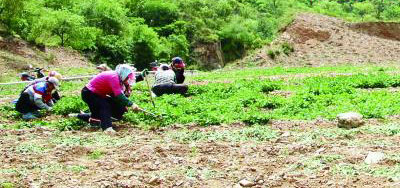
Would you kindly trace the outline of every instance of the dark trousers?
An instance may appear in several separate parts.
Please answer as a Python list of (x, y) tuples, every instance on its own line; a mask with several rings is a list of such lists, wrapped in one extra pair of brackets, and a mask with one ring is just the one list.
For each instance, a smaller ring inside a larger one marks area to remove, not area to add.
[(181, 70), (174, 70), (176, 77), (176, 83), (179, 84), (183, 84), (184, 80), (185, 82), (184, 69), (179, 69)]
[(17, 104), (16, 102), (16, 107), (15, 107), (17, 111), (23, 114), (31, 112), (35, 112), (40, 109), (30, 100), (29, 95), (30, 94), (23, 92), (25, 93), (21, 93), (20, 98), (19, 97)]
[(78, 115), (78, 118), (88, 122), (90, 118), (100, 120), (100, 125), (103, 130), (108, 129), (106, 128), (112, 127), (112, 122), (111, 117), (118, 119), (122, 119), (123, 114), (127, 111), (125, 107), (122, 107), (116, 104), (111, 97), (108, 97), (104, 98), (92, 92), (88, 89), (85, 86), (82, 90), (81, 95), (84, 102), (88, 104), (91, 114), (82, 114)]
[(58, 100), (62, 99), (61, 98), (58, 92), (56, 91), (55, 90), (52, 94), (52, 99), (55, 104)]
[(184, 94), (187, 92), (188, 88), (188, 86), (184, 84), (161, 84), (159, 85), (153, 86), (152, 91), (158, 96), (160, 96), (164, 94)]

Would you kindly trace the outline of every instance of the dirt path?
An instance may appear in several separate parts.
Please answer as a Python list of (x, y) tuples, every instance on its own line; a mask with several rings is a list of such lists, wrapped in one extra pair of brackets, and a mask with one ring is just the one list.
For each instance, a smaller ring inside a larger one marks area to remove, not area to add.
[[(362, 162), (369, 151), (380, 151), (389, 156), (398, 156), (400, 149), (397, 144), (400, 140), (400, 135), (387, 135), (386, 132), (372, 131), (378, 128), (388, 129), (387, 124), (371, 125), (355, 130), (345, 130), (336, 128), (334, 123), (317, 120), (312, 122), (298, 121), (274, 121), (271, 125), (272, 129), (259, 127), (251, 132), (251, 128), (240, 125), (230, 125), (209, 127), (171, 128), (155, 131), (148, 131), (132, 128), (125, 128), (119, 131), (117, 135), (109, 136), (101, 132), (73, 131), (60, 132), (44, 128), (36, 128), (25, 130), (0, 130), (0, 182), (11, 182), (20, 187), (164, 187), (240, 187), (238, 183), (242, 178), (254, 183), (254, 187), (375, 187), (393, 186), (400, 181), (388, 175), (377, 175), (372, 172), (377, 169), (395, 170), (397, 162), (395, 157), (389, 157), (379, 164), (368, 166)], [(261, 137), (256, 135), (265, 135), (267, 129), (276, 135), (267, 141), (258, 141)], [(243, 135), (241, 131), (248, 132)]]

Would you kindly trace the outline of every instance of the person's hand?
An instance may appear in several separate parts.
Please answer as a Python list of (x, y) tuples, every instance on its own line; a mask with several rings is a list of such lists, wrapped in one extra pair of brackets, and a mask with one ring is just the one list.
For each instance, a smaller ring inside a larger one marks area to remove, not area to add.
[(131, 107), (134, 112), (138, 112), (141, 111), (140, 107), (138, 105), (134, 104), (133, 103), (132, 107)]
[(146, 69), (144, 69), (141, 73), (142, 76), (144, 77), (149, 74), (149, 71)]

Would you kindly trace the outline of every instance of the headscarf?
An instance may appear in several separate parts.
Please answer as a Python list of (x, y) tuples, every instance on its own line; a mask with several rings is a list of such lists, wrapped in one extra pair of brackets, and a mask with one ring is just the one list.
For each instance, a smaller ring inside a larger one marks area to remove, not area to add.
[(115, 70), (117, 73), (122, 83), (129, 75), (134, 73), (134, 68), (127, 64), (121, 64), (117, 66)]

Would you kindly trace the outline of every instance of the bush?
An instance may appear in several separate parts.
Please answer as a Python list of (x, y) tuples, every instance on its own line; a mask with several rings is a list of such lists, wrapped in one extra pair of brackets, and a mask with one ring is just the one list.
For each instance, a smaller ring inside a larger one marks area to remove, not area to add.
[(280, 85), (273, 83), (266, 83), (261, 86), (261, 91), (265, 93), (267, 93), (277, 90), (281, 89)]
[(267, 54), (270, 58), (274, 60), (276, 57), (277, 56), (274, 50), (269, 50), (268, 49)]
[(294, 52), (294, 47), (290, 44), (285, 42), (285, 43), (282, 44), (281, 47), (283, 53), (288, 56), (292, 53)]

